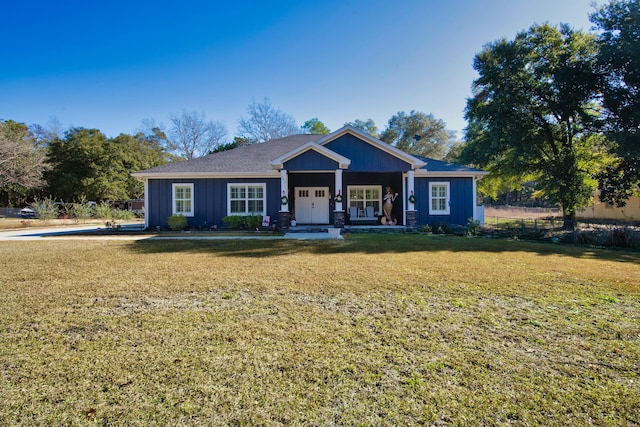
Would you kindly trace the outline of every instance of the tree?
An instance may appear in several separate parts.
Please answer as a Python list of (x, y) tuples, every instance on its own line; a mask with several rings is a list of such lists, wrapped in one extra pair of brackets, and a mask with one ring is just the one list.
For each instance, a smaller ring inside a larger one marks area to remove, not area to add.
[(132, 172), (165, 164), (173, 157), (163, 149), (157, 138), (140, 133), (134, 136), (121, 134), (117, 137), (110, 139), (96, 129), (77, 128), (67, 132), (64, 138), (58, 138), (50, 143), (47, 158), (50, 168), (45, 174), (50, 194), (55, 198), (66, 201), (91, 200), (125, 200), (131, 198), (139, 198), (143, 193), (143, 184), (131, 176)]
[(109, 164), (108, 173), (111, 184), (110, 199), (123, 200), (131, 198), (141, 198), (144, 194), (144, 184), (139, 180), (131, 176), (132, 172), (156, 167), (177, 159), (165, 150), (162, 142), (164, 134), (157, 129), (151, 136), (140, 132), (134, 136), (123, 134), (107, 141), (108, 160)]
[(387, 127), (380, 137), (380, 139), (410, 154), (440, 159), (444, 158), (445, 154), (450, 143), (454, 138), (453, 132), (447, 130), (444, 121), (437, 119), (432, 115), (414, 111), (413, 110), (408, 114), (404, 112), (399, 112), (389, 120)]
[(302, 128), (303, 132), (310, 134), (326, 135), (330, 133), (330, 129), (326, 127), (324, 123), (317, 118), (313, 118), (306, 121), (301, 128)]
[(567, 26), (534, 25), (528, 31), (519, 33), (513, 41), (503, 39), (488, 45), (474, 58), (474, 67), (480, 76), (474, 83), (474, 97), (467, 101), (466, 116), (470, 124), (466, 130), (466, 143), (461, 155), (466, 161), (505, 177), (535, 177), (539, 190), (548, 200), (561, 206), (566, 220), (573, 220), (577, 209), (588, 204), (596, 185), (590, 176), (604, 145), (593, 129), (597, 109), (594, 103), (597, 97), (600, 82), (594, 70), (597, 50), (594, 36), (573, 30)]
[(606, 135), (615, 143), (614, 150), (618, 158), (599, 175), (601, 193), (600, 199), (623, 207), (630, 196), (640, 191), (640, 48), (640, 3), (636, 0), (612, 0), (591, 15), (591, 21), (597, 25), (601, 31), (598, 40), (600, 49), (598, 65), (601, 73), (605, 79), (603, 103), (607, 113), (604, 122)]
[(241, 136), (248, 139), (252, 143), (256, 143), (268, 141), (274, 139), (281, 138), (299, 133), (299, 129), (294, 118), (290, 115), (273, 106), (268, 98), (264, 98), (263, 103), (257, 103), (254, 99), (247, 109), (248, 117), (240, 119), (238, 129)]
[(210, 121), (206, 121), (204, 113), (190, 112), (183, 111), (181, 115), (174, 115), (171, 117), (172, 127), (169, 134), (172, 149), (177, 153), (187, 159), (191, 159), (205, 155), (209, 153), (227, 137), (227, 130), (223, 123)]
[(102, 200), (110, 198), (102, 185), (109, 181), (103, 176), (106, 159), (105, 148), (107, 139), (105, 135), (96, 129), (75, 128), (68, 131), (63, 138), (57, 138), (49, 144), (47, 159), (50, 169), (44, 175), (48, 185), (49, 193), (55, 198), (67, 201), (79, 200), (82, 196), (89, 200)]
[(0, 191), (6, 203), (10, 205), (27, 195), (29, 191), (39, 188), (43, 185), (42, 173), (45, 168), (44, 159), (44, 151), (37, 146), (38, 142), (35, 134), (25, 125), (11, 120), (5, 121), (0, 119)]
[(374, 137), (375, 138), (379, 138), (379, 134), (378, 129), (375, 123), (372, 119), (368, 119), (365, 121), (360, 120), (359, 118), (354, 121), (345, 123), (345, 126), (351, 126), (360, 130)]
[(251, 142), (246, 138), (239, 137), (235, 136), (233, 142), (232, 142), (216, 146), (212, 153), (216, 153), (233, 149), (237, 148), (241, 146), (249, 144)]

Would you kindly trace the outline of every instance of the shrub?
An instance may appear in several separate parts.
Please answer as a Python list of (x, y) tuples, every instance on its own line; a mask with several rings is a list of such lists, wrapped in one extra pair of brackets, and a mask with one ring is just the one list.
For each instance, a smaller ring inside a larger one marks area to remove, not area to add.
[(605, 241), (605, 245), (610, 246), (624, 248), (632, 248), (638, 246), (640, 243), (640, 239), (636, 232), (630, 227), (614, 227), (606, 234)]
[(234, 230), (238, 230), (242, 229), (245, 224), (244, 221), (244, 217), (235, 215), (230, 215), (232, 216), (227, 216), (222, 218), (222, 222), (229, 228)]
[(466, 235), (471, 236), (475, 236), (479, 234), (482, 228), (481, 223), (481, 222), (472, 218), (469, 218), (465, 229)]
[(131, 220), (134, 218), (134, 214), (132, 211), (120, 209), (113, 209), (112, 211), (112, 215), (114, 219), (125, 220)]
[(113, 210), (109, 204), (103, 202), (101, 203), (96, 205), (95, 210), (95, 216), (96, 218), (105, 219), (112, 219), (113, 217)]
[(73, 203), (69, 209), (69, 212), (73, 218), (80, 219), (88, 219), (93, 217), (95, 213), (94, 210), (94, 204), (87, 202), (85, 197), (81, 197), (81, 198), (77, 203)]
[(434, 233), (439, 234), (449, 234), (451, 233), (451, 229), (449, 224), (445, 222), (442, 222), (438, 223), (434, 223), (431, 227)]
[(426, 233), (430, 233), (432, 230), (430, 226), (426, 224), (420, 228), (420, 232)]
[(176, 214), (171, 216), (167, 218), (167, 222), (169, 226), (170, 229), (174, 231), (181, 231), (187, 228), (188, 222), (187, 223), (187, 218), (185, 216)]
[(59, 214), (59, 206), (52, 198), (48, 197), (41, 199), (36, 197), (31, 207), (36, 212), (38, 217), (45, 220), (50, 219), (54, 219), (58, 218)]
[(251, 230), (258, 229), (262, 224), (262, 216), (260, 215), (251, 215), (244, 217), (245, 218), (244, 222), (246, 227)]

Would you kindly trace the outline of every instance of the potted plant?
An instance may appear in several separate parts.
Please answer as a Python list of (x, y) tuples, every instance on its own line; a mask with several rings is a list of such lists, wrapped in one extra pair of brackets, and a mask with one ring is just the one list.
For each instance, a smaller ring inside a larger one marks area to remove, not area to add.
[(295, 227), (297, 225), (296, 216), (295, 218), (295, 214), (292, 210), (290, 217), (290, 225), (291, 227)]

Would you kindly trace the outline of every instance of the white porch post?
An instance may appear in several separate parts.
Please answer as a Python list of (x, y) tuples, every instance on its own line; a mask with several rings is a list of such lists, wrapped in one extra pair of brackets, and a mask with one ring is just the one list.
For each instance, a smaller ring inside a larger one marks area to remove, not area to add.
[[(335, 185), (336, 197), (339, 193), (343, 198), (344, 201), (344, 195), (342, 195), (341, 190), (342, 192), (343, 178), (343, 170), (338, 168), (335, 172)], [(337, 202), (336, 200), (335, 207), (335, 211), (343, 211), (343, 202)]]
[(408, 198), (412, 195), (414, 195), (415, 187), (415, 174), (414, 170), (409, 170), (407, 173), (407, 190), (408, 194), (406, 195), (408, 203), (408, 210), (411, 211), (415, 210), (415, 204), (408, 200)]
[[(281, 180), (281, 197), (287, 197), (287, 201), (289, 197), (288, 182), (288, 177), (287, 170), (283, 169), (280, 170)], [(289, 212), (289, 204), (288, 202), (285, 204), (281, 204), (280, 211), (281, 212)]]

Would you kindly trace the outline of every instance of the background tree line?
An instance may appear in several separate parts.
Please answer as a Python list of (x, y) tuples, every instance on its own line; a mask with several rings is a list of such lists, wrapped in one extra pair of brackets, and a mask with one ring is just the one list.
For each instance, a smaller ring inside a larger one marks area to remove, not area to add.
[[(143, 120), (140, 130), (133, 135), (123, 133), (110, 139), (98, 129), (72, 128), (61, 133), (59, 122), (49, 130), (39, 125), (27, 125), (10, 120), (0, 120), (0, 200), (4, 206), (21, 206), (34, 197), (48, 197), (67, 202), (83, 200), (99, 201), (136, 199), (143, 197), (143, 183), (131, 176), (132, 172), (150, 168), (171, 162), (195, 158), (212, 153), (301, 133), (327, 134), (331, 131), (317, 118), (312, 118), (299, 127), (293, 117), (273, 105), (266, 97), (261, 103), (254, 101), (247, 107), (247, 116), (239, 120), (238, 135), (228, 142), (228, 132), (221, 122), (207, 120), (204, 113), (185, 111), (171, 116), (171, 128), (166, 131), (152, 119)], [(413, 111), (409, 114), (401, 112), (390, 119), (387, 128), (381, 135), (372, 119), (347, 123), (414, 154), (442, 158), (454, 137), (453, 133), (446, 130), (444, 122), (426, 114)]]

